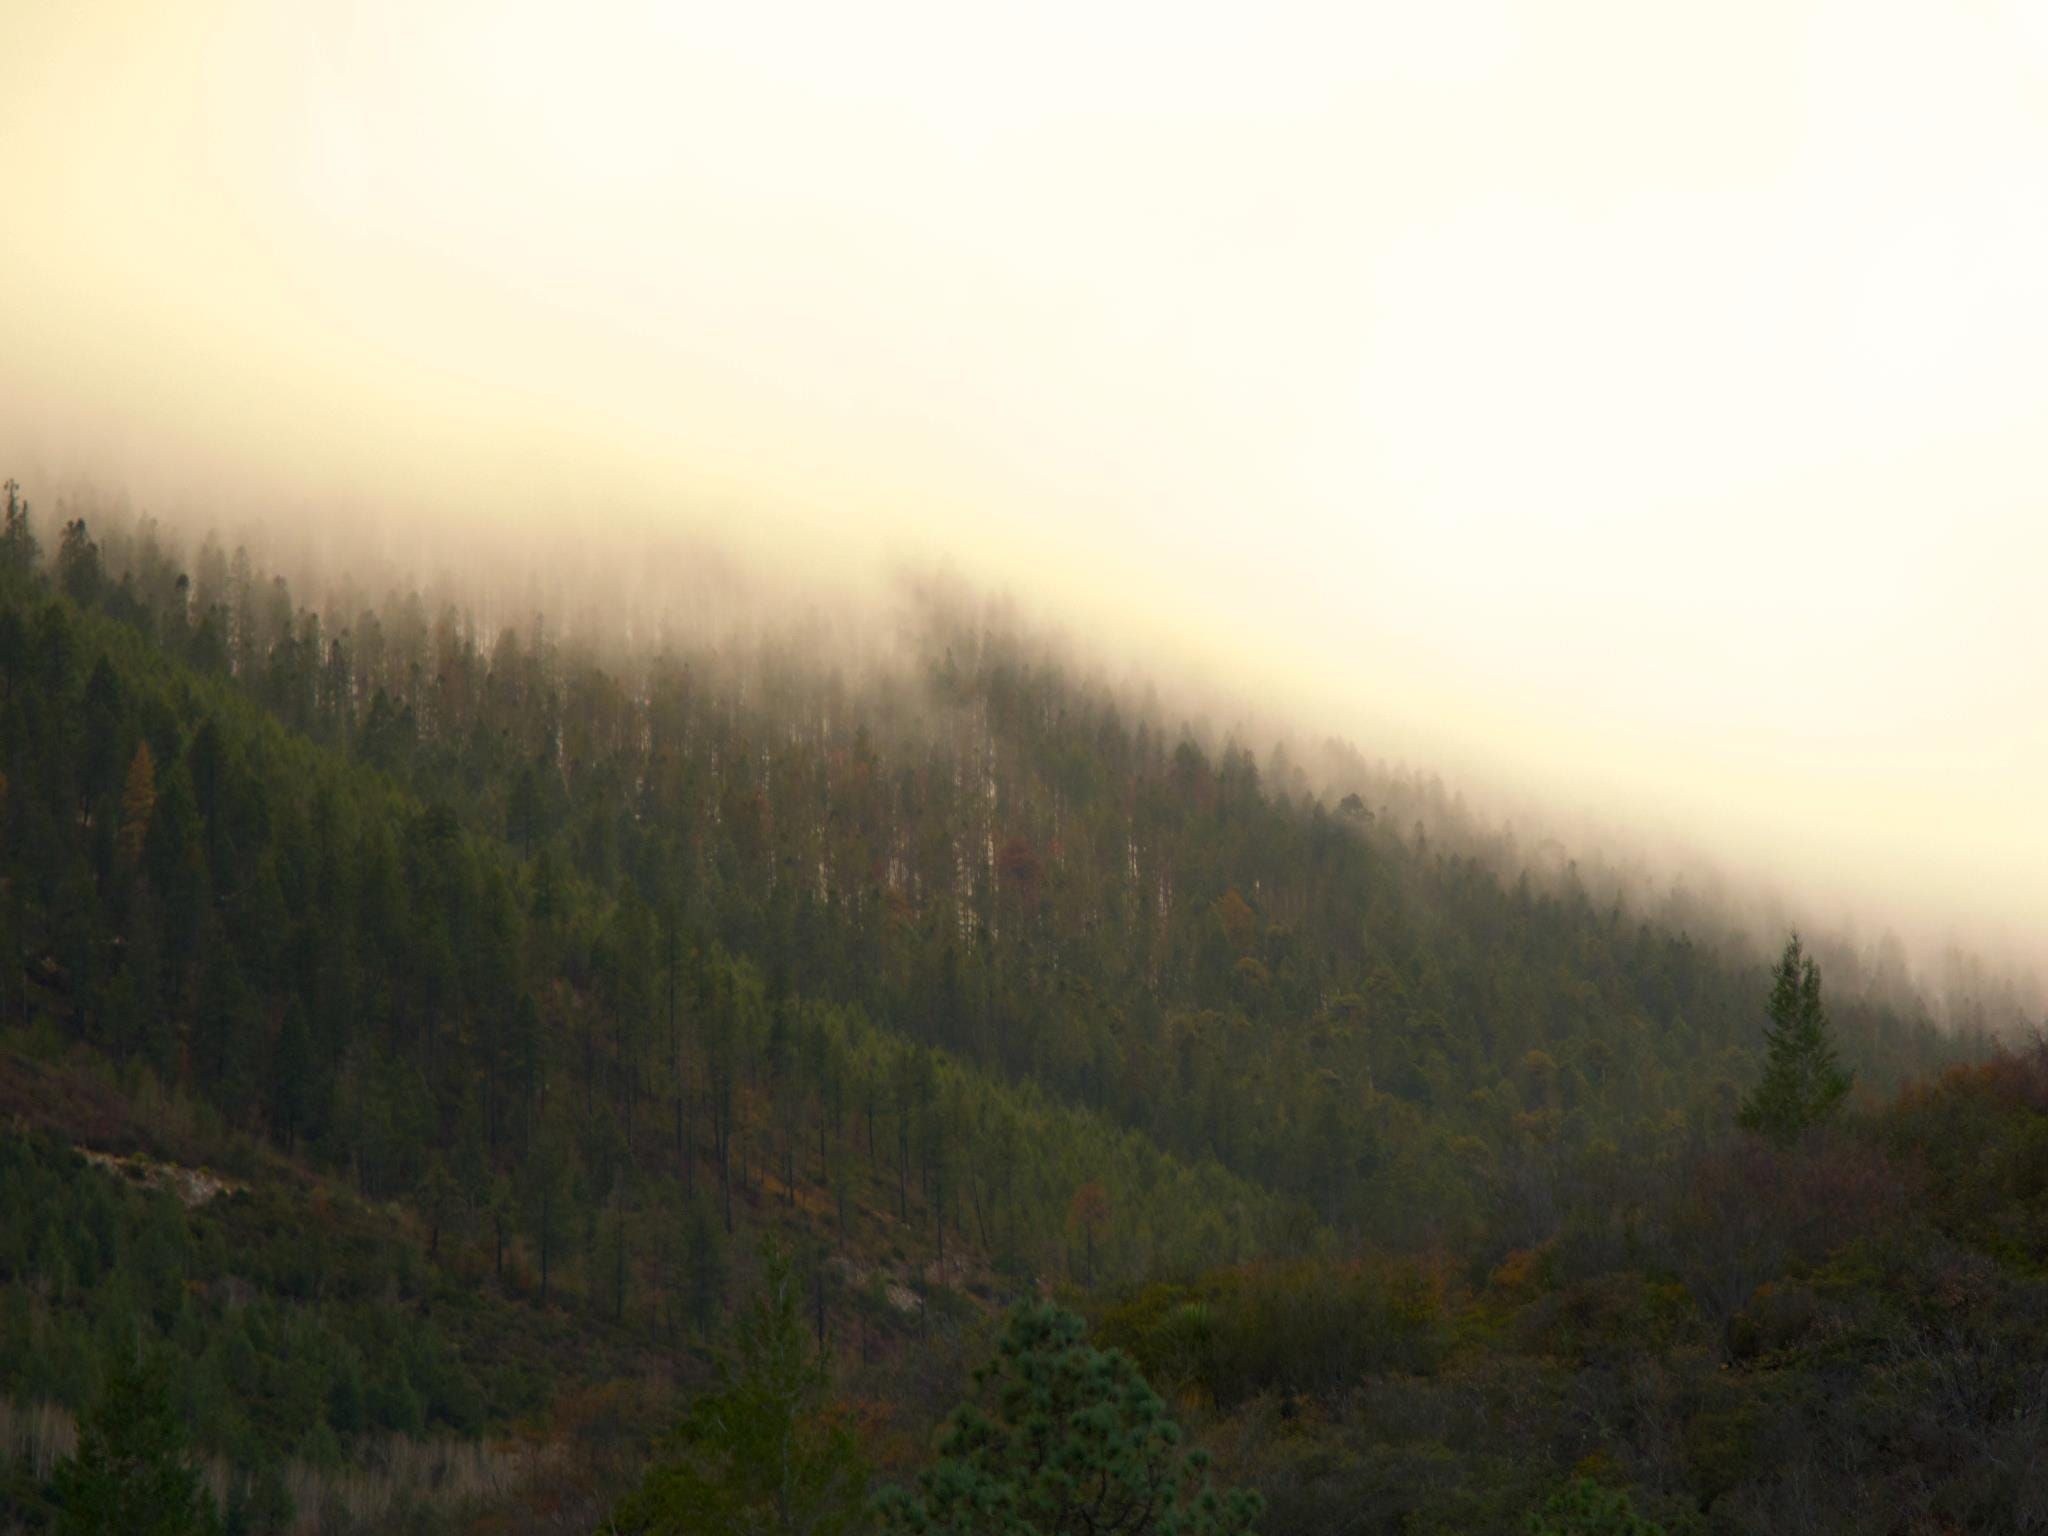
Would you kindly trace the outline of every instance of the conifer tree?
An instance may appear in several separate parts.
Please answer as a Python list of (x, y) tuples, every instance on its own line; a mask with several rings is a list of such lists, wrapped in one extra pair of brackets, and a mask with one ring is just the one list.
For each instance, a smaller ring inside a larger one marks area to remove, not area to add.
[(139, 743), (127, 769), (121, 799), (121, 819), (117, 843), (124, 864), (132, 869), (140, 865), (147, 842), (149, 825), (156, 801), (154, 760), (145, 741)]
[(30, 503), (21, 494), (21, 486), (10, 477), (0, 489), (5, 494), (4, 525), (0, 525), (0, 574), (17, 578), (26, 578), (35, 566), (38, 549), (32, 530)]
[(97, 1403), (82, 1423), (77, 1454), (58, 1466), (53, 1481), (60, 1536), (212, 1536), (220, 1530), (217, 1509), (187, 1453), (184, 1429), (171, 1400), (168, 1376), (161, 1359), (118, 1361)]
[(617, 1506), (606, 1529), (626, 1533), (702, 1536), (831, 1536), (860, 1529), (866, 1470), (851, 1429), (829, 1408), (826, 1378), (805, 1327), (803, 1286), (788, 1258), (770, 1242), (763, 1242), (761, 1288), (738, 1322), (734, 1355), (722, 1364), (720, 1388), (698, 1399), (640, 1486)]
[(453, 1224), (460, 1210), (461, 1189), (442, 1156), (437, 1153), (429, 1157), (426, 1169), (415, 1191), (416, 1202), (429, 1227), (428, 1258), (437, 1257), (439, 1242), (443, 1229)]
[(571, 1218), (575, 1204), (576, 1187), (572, 1168), (573, 1142), (558, 1119), (545, 1124), (522, 1171), (524, 1217), (527, 1237), (536, 1254), (539, 1270), (541, 1304), (546, 1305), (551, 1296), (555, 1274), (572, 1233)]
[(1833, 1113), (1849, 1090), (1854, 1077), (1839, 1064), (1823, 1004), (1818, 966), (1803, 951), (1796, 933), (1791, 937), (1776, 968), (1770, 1000), (1766, 1066), (1762, 1080), (1740, 1110), (1740, 1124), (1786, 1145)]
[(682, 1280), (685, 1311), (692, 1326), (701, 1334), (708, 1332), (715, 1323), (724, 1300), (726, 1278), (721, 1231), (706, 1199), (693, 1197), (689, 1202), (684, 1237), (685, 1259)]
[(876, 1503), (884, 1530), (908, 1536), (1236, 1536), (1251, 1530), (1263, 1507), (1257, 1495), (1241, 1491), (1219, 1492), (1209, 1484), (1206, 1453), (1181, 1447), (1181, 1432), (1128, 1355), (1086, 1345), (1083, 1320), (1053, 1304), (1024, 1304), (1013, 1313), (995, 1359), (975, 1373), (982, 1401), (962, 1406), (949, 1424), (937, 1465), (920, 1475), (918, 1493), (888, 1489)]
[(1527, 1536), (1664, 1536), (1663, 1528), (1637, 1515), (1627, 1494), (1579, 1476), (1553, 1495), (1538, 1512), (1532, 1513), (1527, 1524)]

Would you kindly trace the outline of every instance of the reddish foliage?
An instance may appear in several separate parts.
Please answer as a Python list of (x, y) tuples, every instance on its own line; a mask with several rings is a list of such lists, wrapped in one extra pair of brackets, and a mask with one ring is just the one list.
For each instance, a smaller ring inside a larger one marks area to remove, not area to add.
[(1817, 1264), (1841, 1244), (1891, 1228), (1911, 1210), (1920, 1182), (1916, 1174), (1868, 1142), (1844, 1137), (1823, 1137), (1783, 1150), (1757, 1138), (1746, 1138), (1692, 1165), (1671, 1230), (1677, 1266), (1708, 1317), (1721, 1325), (1745, 1307), (1759, 1284), (1779, 1276), (1793, 1259)]
[(1007, 885), (1030, 892), (1036, 889), (1042, 874), (1040, 860), (1031, 843), (1023, 836), (1013, 836), (1002, 845), (997, 854), (997, 867), (1000, 878)]
[(1231, 944), (1240, 953), (1246, 952), (1252, 942), (1256, 926), (1256, 915), (1234, 886), (1215, 902), (1215, 911)]
[(1550, 1255), (1546, 1248), (1523, 1248), (1510, 1251), (1489, 1276), (1489, 1285), (1510, 1298), (1521, 1299), (1538, 1291), (1545, 1284)]
[(1077, 1227), (1092, 1228), (1106, 1222), (1110, 1214), (1110, 1202), (1106, 1191), (1099, 1181), (1090, 1180), (1078, 1187), (1069, 1206), (1069, 1221)]
[(1922, 1108), (1939, 1099), (1981, 1097), (2006, 1110), (2021, 1109), (2048, 1114), (2048, 1041), (2039, 1041), (2023, 1052), (2001, 1051), (1986, 1060), (1958, 1065), (1945, 1072), (1931, 1087), (1910, 1088), (1901, 1096), (1901, 1108), (1909, 1111)]
[(69, 1142), (111, 1152), (161, 1151), (134, 1121), (129, 1104), (117, 1090), (80, 1072), (70, 1072), (10, 1051), (0, 1053), (0, 1124), (46, 1130)]

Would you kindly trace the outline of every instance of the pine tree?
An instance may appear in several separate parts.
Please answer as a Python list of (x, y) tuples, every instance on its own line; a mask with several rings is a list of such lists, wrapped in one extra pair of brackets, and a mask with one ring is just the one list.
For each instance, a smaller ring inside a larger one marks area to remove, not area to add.
[(454, 1224), (461, 1210), (462, 1189), (449, 1169), (444, 1158), (437, 1153), (430, 1156), (425, 1171), (415, 1193), (419, 1208), (429, 1227), (428, 1257), (432, 1259), (438, 1256), (438, 1245), (443, 1229)]
[(996, 1358), (975, 1374), (982, 1402), (963, 1405), (949, 1424), (937, 1466), (920, 1475), (918, 1493), (888, 1489), (876, 1504), (885, 1531), (933, 1536), (1236, 1536), (1250, 1531), (1263, 1506), (1255, 1493), (1219, 1492), (1208, 1483), (1206, 1453), (1181, 1448), (1181, 1432), (1128, 1356), (1087, 1346), (1081, 1319), (1052, 1304), (1025, 1304), (1012, 1314)]
[(493, 1277), (502, 1281), (504, 1252), (507, 1237), (516, 1222), (518, 1207), (511, 1181), (502, 1173), (492, 1179), (489, 1188), (487, 1210), (491, 1224), (493, 1241)]
[(140, 865), (146, 847), (150, 821), (156, 801), (154, 761), (145, 740), (138, 745), (126, 773), (121, 799), (121, 819), (117, 843), (124, 864), (132, 869)]
[(558, 1126), (550, 1126), (542, 1135), (540, 1145), (526, 1166), (528, 1234), (538, 1254), (540, 1269), (540, 1301), (544, 1307), (551, 1297), (554, 1271), (559, 1265), (561, 1251), (569, 1235), (569, 1221), (574, 1194), (569, 1163), (571, 1155), (568, 1139)]
[(1637, 1515), (1626, 1492), (1607, 1488), (1589, 1479), (1577, 1477), (1548, 1500), (1543, 1508), (1530, 1516), (1527, 1526), (1528, 1536), (1664, 1536), (1663, 1528)]
[(168, 1374), (161, 1359), (117, 1362), (98, 1401), (81, 1426), (77, 1453), (57, 1467), (52, 1483), (60, 1536), (213, 1536), (220, 1528), (217, 1509), (187, 1453), (184, 1428), (172, 1403)]
[(298, 998), (287, 1001), (272, 1052), (268, 1087), (272, 1134), (289, 1149), (295, 1146), (305, 1129), (314, 1101), (314, 1048), (305, 1008)]
[(614, 1509), (608, 1531), (681, 1536), (827, 1536), (861, 1529), (867, 1471), (852, 1432), (827, 1403), (827, 1377), (811, 1345), (804, 1319), (804, 1287), (787, 1257), (770, 1242), (763, 1242), (761, 1288), (737, 1324), (735, 1354), (721, 1365), (720, 1387), (697, 1400), (640, 1486)]
[(4, 483), (4, 526), (0, 526), (0, 575), (21, 579), (26, 578), (34, 568), (38, 552), (37, 540), (33, 536), (30, 503), (20, 494), (21, 488), (18, 482), (11, 478)]
[(1849, 1091), (1854, 1077), (1838, 1061), (1822, 1000), (1820, 974), (1814, 960), (1804, 955), (1797, 934), (1791, 937), (1776, 968), (1769, 1005), (1770, 1023), (1766, 1033), (1767, 1059), (1763, 1078), (1740, 1110), (1740, 1124), (1786, 1145), (1832, 1114)]
[(717, 1320), (725, 1296), (725, 1268), (720, 1228), (705, 1198), (690, 1200), (684, 1242), (686, 1256), (682, 1280), (685, 1311), (691, 1324), (700, 1334), (707, 1333)]

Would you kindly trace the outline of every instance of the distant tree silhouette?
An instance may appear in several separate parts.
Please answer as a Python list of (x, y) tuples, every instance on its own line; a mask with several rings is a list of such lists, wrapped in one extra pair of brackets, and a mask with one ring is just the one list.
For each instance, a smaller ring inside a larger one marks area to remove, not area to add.
[(1785, 1145), (1831, 1115), (1848, 1092), (1854, 1077), (1840, 1066), (1822, 1000), (1820, 975), (1816, 963), (1804, 954), (1796, 933), (1790, 938), (1774, 974), (1764, 1077), (1740, 1110), (1740, 1124)]

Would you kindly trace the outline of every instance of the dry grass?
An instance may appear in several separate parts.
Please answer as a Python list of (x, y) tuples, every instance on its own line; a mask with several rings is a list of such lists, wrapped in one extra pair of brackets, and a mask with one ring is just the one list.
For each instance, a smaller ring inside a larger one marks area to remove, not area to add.
[(482, 1508), (513, 1503), (543, 1475), (556, 1457), (552, 1447), (511, 1441), (492, 1443), (443, 1440), (423, 1441), (393, 1435), (382, 1442), (360, 1447), (353, 1465), (333, 1470), (316, 1469), (296, 1460), (287, 1465), (286, 1482), (299, 1517), (294, 1531), (302, 1536), (330, 1536), (333, 1532), (380, 1529), (393, 1515), (422, 1504), (447, 1509)]
[[(518, 1505), (561, 1461), (560, 1447), (544, 1443), (417, 1440), (395, 1435), (357, 1443), (350, 1465), (334, 1469), (319, 1468), (295, 1459), (286, 1464), (284, 1476), (296, 1510), (293, 1536), (337, 1536), (384, 1529), (407, 1510), (428, 1506), (451, 1511)], [(0, 1464), (26, 1463), (36, 1481), (47, 1480), (59, 1462), (76, 1452), (78, 1433), (74, 1415), (52, 1403), (21, 1404), (0, 1398)], [(207, 1458), (203, 1477), (217, 1501), (225, 1502), (230, 1472), (224, 1460)]]
[(0, 1463), (26, 1463), (37, 1480), (47, 1479), (57, 1463), (74, 1454), (78, 1442), (75, 1418), (61, 1406), (48, 1402), (22, 1405), (0, 1397)]

